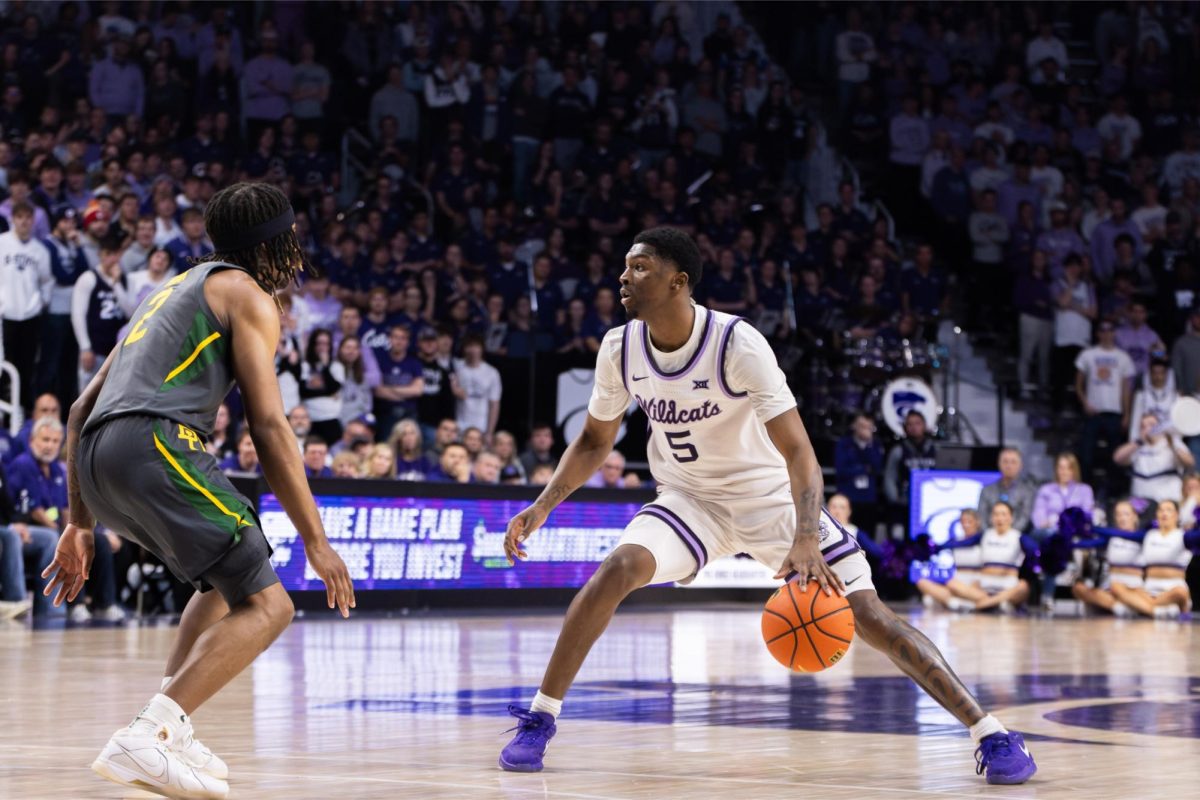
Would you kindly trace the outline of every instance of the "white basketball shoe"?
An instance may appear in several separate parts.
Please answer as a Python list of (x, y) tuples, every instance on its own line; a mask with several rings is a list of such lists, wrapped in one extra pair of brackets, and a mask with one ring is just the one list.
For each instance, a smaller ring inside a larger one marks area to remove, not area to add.
[(229, 775), (228, 765), (194, 736), (193, 727), (189, 719), (176, 733), (169, 749), (190, 766), (206, 773), (210, 776), (219, 780), (227, 780)]
[(173, 748), (176, 737), (168, 726), (141, 717), (131, 725), (116, 732), (94, 762), (91, 768), (100, 776), (115, 783), (147, 791), (161, 796), (183, 800), (222, 800), (228, 796), (229, 788), (227, 783), (186, 762)]

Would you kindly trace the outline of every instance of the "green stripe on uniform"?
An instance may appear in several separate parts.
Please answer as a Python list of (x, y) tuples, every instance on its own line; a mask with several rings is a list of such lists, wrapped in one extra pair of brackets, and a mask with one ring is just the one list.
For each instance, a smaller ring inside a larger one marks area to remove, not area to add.
[(198, 378), (210, 365), (223, 358), (226, 352), (227, 337), (221, 335), (212, 325), (202, 311), (197, 311), (187, 335), (180, 349), (177, 362), (165, 378), (158, 391), (165, 392), (187, 384)]
[(244, 503), (222, 487), (217, 486), (180, 451), (168, 444), (168, 437), (157, 424), (154, 433), (156, 446), (163, 456), (164, 466), (169, 477), (189, 504), (208, 521), (231, 535), (236, 545), (240, 540), (240, 527), (252, 525), (250, 510)]

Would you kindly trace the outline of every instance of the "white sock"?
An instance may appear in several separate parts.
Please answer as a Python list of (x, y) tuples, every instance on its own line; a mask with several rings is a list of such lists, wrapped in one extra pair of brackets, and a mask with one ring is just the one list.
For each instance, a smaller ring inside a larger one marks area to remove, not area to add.
[(165, 725), (174, 733), (179, 727), (188, 721), (188, 716), (174, 700), (164, 694), (160, 693), (154, 696), (141, 711), (135, 723), (139, 720), (147, 720), (157, 725)]
[(988, 714), (968, 729), (973, 740), (977, 743), (982, 739), (993, 734), (1000, 733), (1007, 733), (1007, 729), (993, 716)]
[(173, 676), (166, 676), (162, 678), (160, 688), (160, 692), (164, 691), (172, 680), (173, 680)]
[(1112, 612), (1115, 616), (1122, 617), (1131, 617), (1135, 616), (1132, 610), (1122, 602), (1118, 601), (1113, 603)]
[(551, 698), (539, 691), (536, 695), (530, 707), (531, 711), (536, 712), (547, 713), (556, 719), (561, 712), (563, 701), (559, 699), (555, 699)]

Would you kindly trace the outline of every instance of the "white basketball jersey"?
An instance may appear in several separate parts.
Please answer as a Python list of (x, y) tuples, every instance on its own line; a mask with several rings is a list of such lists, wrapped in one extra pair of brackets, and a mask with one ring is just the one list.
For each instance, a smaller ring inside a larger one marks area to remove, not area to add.
[(785, 461), (770, 439), (746, 391), (733, 391), (728, 382), (728, 354), (732, 336), (762, 336), (738, 317), (696, 306), (696, 313), (705, 315), (699, 344), (683, 366), (672, 373), (659, 369), (652, 352), (646, 323), (634, 319), (623, 327), (621, 350), (621, 373), (625, 388), (649, 418), (648, 461), (656, 483), (702, 499), (743, 498), (789, 491), (789, 478)]
[(1021, 534), (1015, 530), (1010, 530), (1002, 535), (994, 529), (990, 528), (983, 534), (980, 545), (984, 567), (998, 567), (1019, 568), (1024, 560), (1024, 552), (1021, 545)]
[(1185, 545), (1183, 531), (1179, 529), (1173, 531), (1165, 532), (1155, 529), (1147, 531), (1142, 544), (1142, 557), (1146, 567), (1173, 567), (1186, 570), (1191, 560), (1192, 554)]

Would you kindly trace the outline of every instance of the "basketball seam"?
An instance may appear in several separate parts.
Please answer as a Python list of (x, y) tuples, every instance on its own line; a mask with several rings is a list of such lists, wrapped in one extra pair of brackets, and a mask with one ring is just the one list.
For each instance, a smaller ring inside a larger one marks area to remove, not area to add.
[(807, 624), (812, 624), (844, 611), (851, 610), (849, 605), (847, 605), (821, 615), (821, 616), (810, 619)]
[[(818, 664), (825, 664), (825, 660), (807, 630), (807, 624), (799, 629), (804, 632), (810, 646)], [(795, 654), (793, 654), (792, 662), (793, 670), (795, 667)]]
[(764, 641), (768, 644), (773, 643), (788, 635), (794, 634), (795, 628), (792, 624), (792, 620), (789, 619), (784, 615), (769, 608), (764, 609), (764, 614), (770, 614), (784, 621), (789, 626), (789, 630), (770, 639)]

